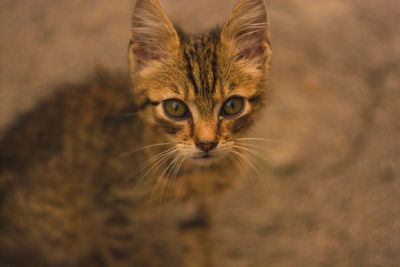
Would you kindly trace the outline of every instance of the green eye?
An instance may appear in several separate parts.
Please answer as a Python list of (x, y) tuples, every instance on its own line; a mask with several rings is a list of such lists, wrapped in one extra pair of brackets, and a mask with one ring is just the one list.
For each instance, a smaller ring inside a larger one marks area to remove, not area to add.
[(243, 98), (239, 97), (234, 97), (229, 99), (223, 104), (222, 111), (222, 115), (231, 116), (239, 114), (243, 109), (244, 105), (244, 103)]
[(188, 113), (188, 109), (186, 105), (180, 101), (179, 100), (171, 99), (172, 100), (168, 100), (164, 101), (164, 110), (167, 115), (175, 119), (180, 119), (185, 118)]

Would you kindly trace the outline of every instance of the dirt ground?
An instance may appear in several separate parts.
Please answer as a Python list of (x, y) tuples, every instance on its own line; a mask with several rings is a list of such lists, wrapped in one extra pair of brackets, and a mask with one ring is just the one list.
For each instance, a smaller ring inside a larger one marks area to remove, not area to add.
[[(272, 100), (252, 135), (282, 141), (259, 143), (258, 173), (253, 171), (240, 186), (224, 196), (215, 208), (215, 251), (221, 258), (220, 266), (311, 266), (400, 266), (400, 0), (336, 0), (332, 1), (302, 0), (269, 0), (273, 59), (270, 85), (274, 92)], [(4, 129), (19, 114), (33, 107), (35, 103), (49, 94), (55, 85), (68, 81), (77, 81), (91, 73), (100, 65), (110, 70), (127, 70), (126, 52), (129, 35), (129, 23), (132, 1), (51, 0), (1, 0), (0, 6), (0, 129)], [(235, 4), (235, 0), (165, 0), (160, 1), (172, 19), (190, 32), (197, 32), (224, 20)]]

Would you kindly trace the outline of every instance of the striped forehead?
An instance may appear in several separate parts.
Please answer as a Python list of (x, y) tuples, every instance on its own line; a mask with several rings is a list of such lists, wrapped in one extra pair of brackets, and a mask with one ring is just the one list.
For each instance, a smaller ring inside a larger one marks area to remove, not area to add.
[(190, 98), (195, 99), (198, 104), (210, 106), (214, 104), (214, 98), (217, 92), (218, 70), (218, 60), (217, 47), (220, 39), (215, 36), (211, 35), (205, 36), (189, 37), (182, 40), (182, 49), (187, 79), (185, 90), (187, 90), (186, 95)]

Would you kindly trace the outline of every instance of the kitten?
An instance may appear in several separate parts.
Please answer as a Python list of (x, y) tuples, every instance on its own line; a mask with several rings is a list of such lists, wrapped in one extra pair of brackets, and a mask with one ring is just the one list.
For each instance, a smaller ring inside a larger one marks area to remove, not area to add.
[[(231, 186), (240, 176), (242, 169), (238, 163), (245, 152), (241, 145), (243, 136), (255, 120), (265, 100), (270, 54), (267, 11), (264, 0), (240, 0), (224, 27), (202, 35), (187, 36), (172, 25), (156, 0), (137, 0), (133, 13), (129, 51), (130, 67), (130, 79), (123, 74), (113, 75), (102, 72), (79, 85), (67, 85), (59, 89), (57, 94), (20, 119), (6, 134), (0, 142), (0, 264), (15, 266), (212, 266), (212, 248), (208, 238), (209, 223), (206, 200)], [(154, 211), (159, 207), (177, 219), (186, 203), (199, 203), (195, 215), (184, 220), (157, 220)], [(169, 223), (178, 221), (178, 228)], [(167, 229), (179, 229), (176, 233)]]

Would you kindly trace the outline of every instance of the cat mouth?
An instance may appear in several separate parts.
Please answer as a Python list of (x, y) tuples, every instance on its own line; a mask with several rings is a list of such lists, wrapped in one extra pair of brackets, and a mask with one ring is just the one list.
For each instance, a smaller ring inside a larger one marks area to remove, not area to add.
[(216, 156), (209, 153), (205, 152), (207, 153), (202, 153), (193, 157), (193, 159), (200, 160), (207, 160), (212, 158), (216, 158), (214, 157)]

